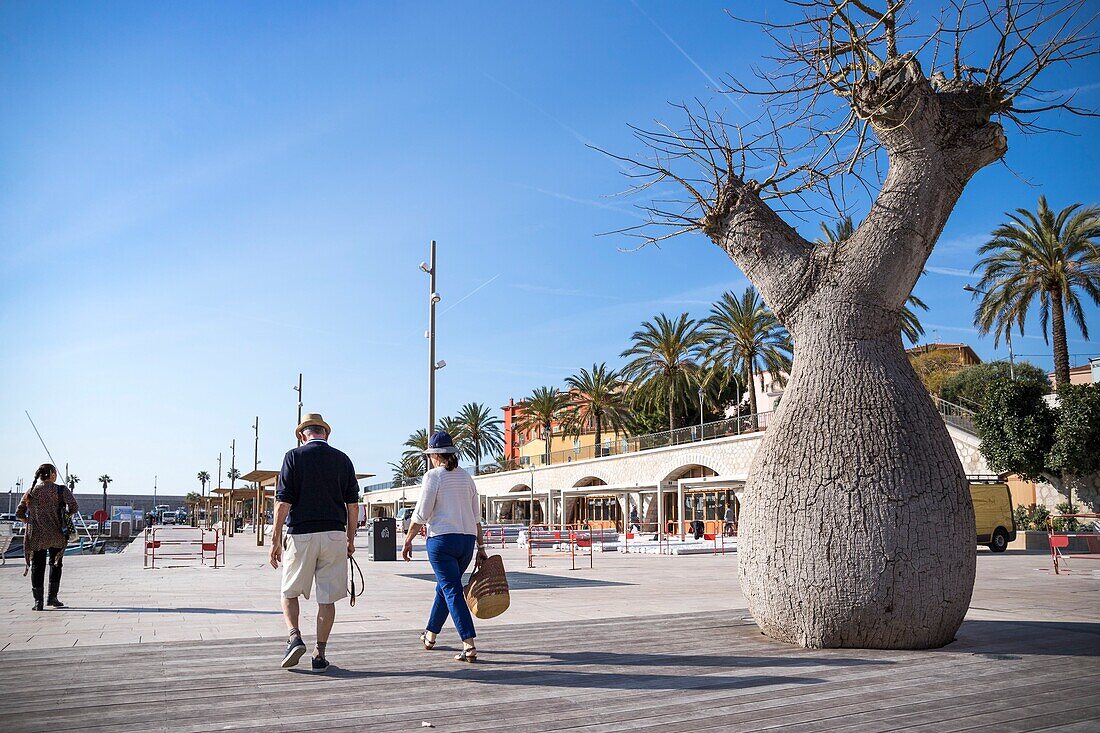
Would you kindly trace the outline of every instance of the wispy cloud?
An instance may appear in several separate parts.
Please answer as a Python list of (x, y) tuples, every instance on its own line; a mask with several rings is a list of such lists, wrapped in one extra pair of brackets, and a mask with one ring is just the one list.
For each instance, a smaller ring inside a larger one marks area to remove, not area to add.
[(603, 293), (574, 289), (553, 287), (524, 283), (516, 283), (509, 286), (516, 289), (534, 293), (567, 297), (584, 297), (611, 300), (622, 300), (621, 297)]
[(612, 211), (639, 219), (647, 222), (647, 217), (643, 216), (639, 211), (611, 204), (597, 200), (580, 198), (567, 194), (522, 184), (515, 183), (514, 186), (529, 190), (558, 199), (580, 204)]
[(970, 271), (964, 269), (958, 268), (926, 266), (926, 270), (932, 273), (949, 276), (966, 278), (971, 277)]
[(587, 137), (555, 116), (538, 104), (493, 75), (483, 71), (481, 74), (511, 94), (518, 99), (536, 110), (546, 118), (568, 133), (578, 141), (584, 145), (590, 147), (596, 147), (595, 143)]

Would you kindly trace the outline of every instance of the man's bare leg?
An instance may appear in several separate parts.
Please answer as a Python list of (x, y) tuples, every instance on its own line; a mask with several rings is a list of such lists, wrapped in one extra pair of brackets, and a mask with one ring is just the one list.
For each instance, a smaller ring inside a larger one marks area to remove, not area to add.
[[(334, 623), (336, 613), (335, 602), (328, 604), (318, 604), (317, 621), (317, 640), (319, 644), (326, 644)], [(324, 646), (319, 649), (323, 653), (319, 656), (323, 656)]]
[(288, 631), (291, 632), (298, 630), (299, 616), (300, 612), (299, 601), (298, 597), (290, 598), (283, 597), (282, 600), (282, 607), (284, 618)]

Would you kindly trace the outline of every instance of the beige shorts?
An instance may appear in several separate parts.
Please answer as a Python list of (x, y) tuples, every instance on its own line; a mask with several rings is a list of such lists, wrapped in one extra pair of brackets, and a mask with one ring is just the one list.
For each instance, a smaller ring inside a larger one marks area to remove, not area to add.
[(346, 597), (348, 584), (347, 535), (345, 531), (331, 531), (296, 535), (286, 534), (283, 556), (283, 571), (281, 593), (284, 598), (310, 597), (311, 588), (315, 582), (317, 602), (323, 604), (334, 603)]

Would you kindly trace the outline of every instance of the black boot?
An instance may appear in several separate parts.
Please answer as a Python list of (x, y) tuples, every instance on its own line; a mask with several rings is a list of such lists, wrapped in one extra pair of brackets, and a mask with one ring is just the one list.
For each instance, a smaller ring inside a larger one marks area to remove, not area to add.
[(32, 592), (34, 600), (33, 610), (38, 611), (44, 610), (43, 605), (43, 596), (41, 588), (32, 588)]
[(65, 608), (64, 604), (58, 600), (57, 596), (62, 572), (62, 566), (51, 563), (49, 577), (49, 590), (46, 604), (51, 607), (58, 608)]

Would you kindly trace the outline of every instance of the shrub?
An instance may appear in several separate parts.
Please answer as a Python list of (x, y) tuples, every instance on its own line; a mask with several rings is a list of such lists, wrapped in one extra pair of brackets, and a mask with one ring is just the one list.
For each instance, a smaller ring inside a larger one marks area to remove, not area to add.
[[(1080, 527), (1080, 522), (1077, 518), (1069, 517), (1067, 518), (1054, 518), (1053, 525), (1055, 530), (1063, 532), (1076, 532)], [(1080, 513), (1080, 506), (1067, 501), (1056, 505), (1056, 510), (1061, 514), (1075, 514)]]

